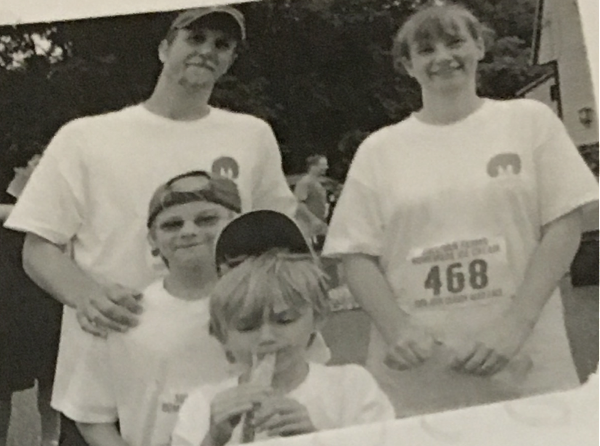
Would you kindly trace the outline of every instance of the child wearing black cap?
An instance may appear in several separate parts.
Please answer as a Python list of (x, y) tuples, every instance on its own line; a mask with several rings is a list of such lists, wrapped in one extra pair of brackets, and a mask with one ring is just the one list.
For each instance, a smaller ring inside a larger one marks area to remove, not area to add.
[(273, 211), (255, 211), (237, 218), (224, 228), (216, 243), (216, 263), (223, 275), (212, 291), (210, 299), (210, 324), (212, 332), (239, 368), (240, 375), (204, 385), (193, 391), (182, 406), (174, 433), (172, 446), (220, 446), (249, 442), (270, 437), (296, 435), (321, 430), (394, 419), (394, 412), (391, 403), (368, 372), (358, 365), (328, 366), (309, 362), (307, 353), (328, 313), (327, 293), (323, 272), (300, 230), (293, 221), (284, 215)]
[[(230, 367), (219, 344), (209, 333), (208, 295), (217, 279), (212, 256), (215, 238), (222, 227), (240, 211), (240, 199), (236, 184), (229, 179), (212, 176), (199, 170), (177, 176), (157, 189), (150, 202), (147, 221), (148, 239), (154, 254), (160, 256), (169, 268), (168, 274), (145, 289), (143, 293), (144, 315), (138, 326), (125, 333), (110, 333), (106, 340), (94, 339), (98, 343), (106, 342), (106, 348), (89, 348), (81, 358), (71, 380), (62, 411), (75, 422), (90, 446), (168, 446), (178, 409), (190, 389), (201, 384), (219, 381), (230, 372)], [(120, 431), (115, 426), (118, 419)]]

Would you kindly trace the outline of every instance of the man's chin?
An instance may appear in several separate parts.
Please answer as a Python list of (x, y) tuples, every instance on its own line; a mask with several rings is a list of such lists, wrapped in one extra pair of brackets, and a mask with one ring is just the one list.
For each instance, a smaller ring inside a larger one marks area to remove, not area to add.
[(212, 88), (216, 81), (212, 75), (203, 75), (201, 76), (186, 76), (181, 80), (180, 84), (186, 88), (196, 90), (202, 90), (208, 88)]

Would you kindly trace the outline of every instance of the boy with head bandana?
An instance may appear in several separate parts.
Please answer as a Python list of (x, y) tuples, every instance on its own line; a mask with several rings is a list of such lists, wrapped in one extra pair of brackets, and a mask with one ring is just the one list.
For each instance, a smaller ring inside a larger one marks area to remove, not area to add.
[(213, 176), (201, 171), (193, 171), (177, 176), (158, 188), (151, 199), (147, 217), (148, 238), (153, 254), (160, 257), (168, 267), (168, 275), (147, 287), (143, 293), (145, 312), (139, 325), (126, 333), (111, 333), (106, 340), (97, 339), (98, 344), (106, 342), (107, 348), (88, 349), (81, 358), (71, 380), (62, 409), (65, 414), (76, 422), (86, 441), (92, 446), (168, 446), (179, 407), (192, 387), (220, 380), (229, 373), (229, 365), (219, 343), (209, 335), (208, 296), (217, 280), (212, 254), (216, 237), (221, 228), (240, 211), (240, 200), (236, 185), (229, 179)]

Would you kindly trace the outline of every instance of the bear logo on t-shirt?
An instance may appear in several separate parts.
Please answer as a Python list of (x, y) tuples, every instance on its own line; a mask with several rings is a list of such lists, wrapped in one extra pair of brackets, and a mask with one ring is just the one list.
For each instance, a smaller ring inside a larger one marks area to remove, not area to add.
[(240, 171), (238, 162), (234, 158), (228, 157), (220, 157), (215, 160), (212, 165), (212, 173), (233, 180), (238, 179)]
[(488, 162), (487, 169), (488, 175), (493, 178), (519, 174), (521, 170), (521, 158), (516, 153), (502, 153), (495, 156)]

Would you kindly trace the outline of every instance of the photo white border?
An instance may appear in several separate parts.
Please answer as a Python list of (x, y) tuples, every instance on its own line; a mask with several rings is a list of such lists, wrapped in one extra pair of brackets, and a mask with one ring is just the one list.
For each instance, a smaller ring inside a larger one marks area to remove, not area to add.
[[(541, 445), (547, 446), (573, 444), (581, 446), (598, 444), (598, 376), (596, 372), (584, 386), (572, 391), (477, 407), (367, 426), (359, 426), (320, 434), (268, 441), (270, 446), (317, 446), (322, 444), (330, 446), (353, 445), (370, 446), (368, 439), (379, 438), (377, 446), (401, 446), (405, 445), (434, 446), (453, 444), (468, 446)], [(2, 0), (0, 7), (0, 26), (32, 23), (51, 22), (142, 13), (171, 11), (193, 7), (232, 3), (240, 3), (258, 0), (142, 0), (29, 0)], [(598, 68), (599, 42), (598, 25), (599, 9), (598, 0), (578, 0), (579, 11), (582, 18), (584, 36), (594, 88), (596, 107), (598, 103), (599, 72)]]
[(0, 25), (15, 25), (33, 23), (51, 22), (115, 16), (159, 12), (165, 12), (203, 6), (210, 6), (233, 3), (242, 3), (259, 0), (132, 0), (125, 1), (118, 0), (3, 0), (0, 4)]

